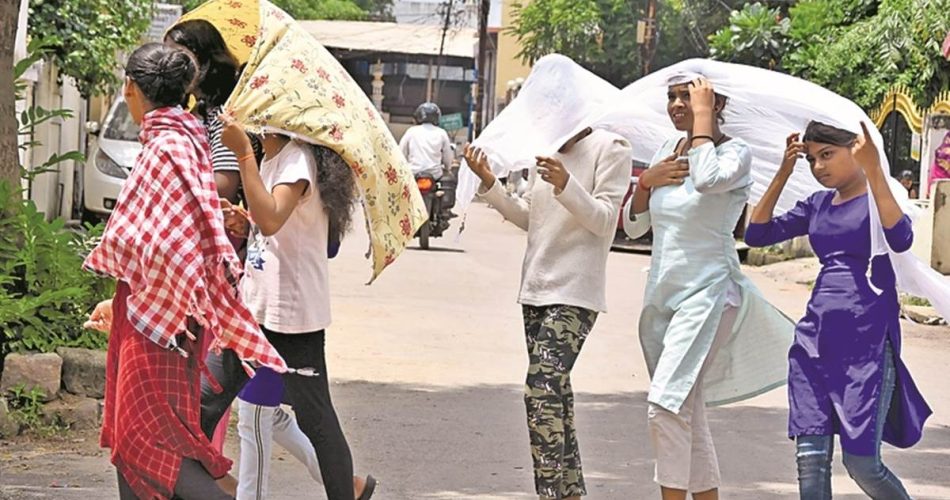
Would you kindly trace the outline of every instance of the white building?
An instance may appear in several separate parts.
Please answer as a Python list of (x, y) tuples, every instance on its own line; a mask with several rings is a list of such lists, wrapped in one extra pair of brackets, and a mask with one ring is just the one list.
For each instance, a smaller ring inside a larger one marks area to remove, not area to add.
[[(478, 29), (478, 0), (450, 0), (422, 0), (393, 0), (393, 14), (397, 23), (404, 24), (439, 25), (444, 25), (446, 13), (451, 3), (452, 13), (450, 17), (450, 25), (454, 27)], [(489, 28), (496, 28), (501, 26), (501, 0), (491, 0), (491, 5), (489, 17)]]

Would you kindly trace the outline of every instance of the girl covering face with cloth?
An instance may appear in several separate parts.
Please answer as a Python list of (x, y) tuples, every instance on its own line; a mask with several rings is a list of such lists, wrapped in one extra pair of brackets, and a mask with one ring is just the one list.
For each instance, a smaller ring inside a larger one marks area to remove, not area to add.
[[(536, 151), (536, 171), (523, 198), (510, 197), (497, 180), (485, 150), (467, 146), (464, 158), (482, 184), (478, 194), (515, 225), (527, 231), (528, 242), (523, 267), (519, 301), (522, 305), (529, 362), (524, 398), (527, 414), (536, 493), (543, 499), (577, 499), (586, 492), (574, 421), (573, 396), (570, 374), (599, 313), (606, 311), (605, 287), (607, 258), (615, 233), (619, 205), (628, 186), (632, 163), (629, 143), (619, 135), (586, 125), (592, 106), (587, 102), (571, 107), (532, 110), (546, 113), (549, 124), (563, 128), (550, 136), (564, 137), (549, 145), (557, 152)], [(582, 94), (580, 83), (590, 74), (563, 56), (548, 56), (537, 63), (518, 99), (531, 99), (540, 94), (558, 104)], [(509, 130), (510, 134), (538, 134), (537, 129)], [(488, 140), (481, 143), (496, 155), (499, 150), (490, 150), (497, 142)], [(535, 92), (546, 84), (555, 86), (548, 92)], [(503, 120), (518, 121), (510, 112)]]
[(669, 139), (655, 154), (650, 168), (639, 177), (633, 196), (623, 212), (624, 229), (630, 238), (637, 239), (652, 227), (654, 235), (651, 264), (638, 331), (651, 378), (648, 411), (649, 432), (656, 456), (655, 476), (664, 499), (684, 499), (690, 492), (695, 499), (717, 499), (720, 480), (718, 461), (705, 412), (705, 404), (723, 404), (749, 398), (784, 383), (780, 366), (792, 334), (792, 322), (765, 301), (756, 288), (742, 275), (732, 233), (750, 196), (752, 152), (743, 140), (727, 136), (719, 129), (727, 98), (715, 92), (711, 83), (696, 73), (675, 74), (669, 80), (667, 113), (675, 128), (687, 136)]
[(111, 459), (118, 471), (120, 499), (179, 497), (188, 500), (232, 498), (213, 481), (226, 473), (231, 463), (215, 450), (199, 426), (200, 381), (204, 358), (213, 339), (222, 348), (233, 349), (239, 357), (282, 372), (288, 368), (260, 332), (249, 311), (236, 296), (232, 285), (241, 274), (240, 262), (224, 233), (204, 129), (196, 118), (178, 107), (196, 72), (190, 57), (181, 51), (158, 44), (147, 44), (134, 51), (127, 62), (124, 95), (132, 118), (140, 125), (143, 150), (125, 184), (99, 244), (87, 257), (84, 267), (118, 279), (115, 299), (99, 304), (86, 326), (110, 332), (101, 446), (111, 448)]
[[(796, 133), (788, 137), (785, 158), (773, 182), (754, 211), (745, 238), (751, 246), (766, 246), (806, 234), (822, 265), (804, 316), (797, 325), (794, 344), (788, 354), (789, 436), (796, 440), (800, 495), (803, 500), (830, 500), (834, 434), (839, 434), (847, 472), (870, 498), (877, 500), (910, 499), (902, 483), (881, 461), (880, 448), (883, 440), (900, 447), (909, 447), (921, 439), (923, 424), (931, 413), (900, 357), (901, 346), (900, 311), (894, 266), (886, 248), (876, 252), (874, 238), (880, 233), (890, 252), (901, 253), (910, 249), (913, 237), (911, 223), (892, 191), (881, 164), (880, 154), (863, 122), (861, 135), (815, 121), (807, 125), (803, 137)], [(781, 216), (773, 217), (774, 208), (800, 156), (805, 156), (816, 179), (828, 190), (818, 191)]]

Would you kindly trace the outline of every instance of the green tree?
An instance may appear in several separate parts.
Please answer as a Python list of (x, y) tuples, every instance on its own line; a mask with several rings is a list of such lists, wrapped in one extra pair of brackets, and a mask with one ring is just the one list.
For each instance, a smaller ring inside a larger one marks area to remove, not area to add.
[(550, 53), (559, 53), (570, 57), (595, 73), (616, 85), (625, 85), (640, 76), (640, 62), (639, 49), (636, 43), (636, 25), (640, 15), (630, 0), (534, 0), (526, 4), (514, 3), (515, 21), (510, 31), (519, 41), (522, 48), (519, 57), (530, 63)]
[(305, 20), (330, 19), (335, 20), (360, 20), (367, 17), (367, 11), (352, 0), (272, 0), (274, 4), (281, 8), (297, 20)]
[(55, 63), (62, 75), (73, 78), (81, 94), (86, 97), (111, 92), (119, 81), (116, 72), (118, 63), (117, 54), (140, 43), (142, 35), (149, 26), (152, 12), (152, 2), (145, 0), (30, 0), (29, 32), (31, 37), (55, 40), (51, 48), (50, 58)]
[(929, 103), (941, 92), (950, 88), (950, 65), (941, 53), (941, 44), (950, 27), (950, 0), (883, 0), (875, 14), (842, 30), (833, 42), (819, 47), (805, 69), (800, 71), (818, 83), (849, 97), (866, 108), (876, 105), (889, 88), (897, 84), (906, 85), (920, 103)]
[[(533, 0), (515, 6), (515, 20), (509, 31), (519, 39), (522, 49), (520, 56), (529, 63), (549, 53), (557, 52), (570, 57), (615, 85), (624, 86), (643, 75), (640, 46), (636, 42), (636, 23), (644, 18), (647, 0)], [(707, 53), (706, 38), (727, 21), (732, 7), (744, 3), (739, 0), (700, 1), (669, 0), (657, 2), (657, 44), (650, 68), (655, 70), (690, 57), (705, 57)]]
[(743, 64), (759, 65), (773, 69), (780, 66), (783, 54), (787, 51), (789, 40), (790, 19), (782, 17), (781, 11), (777, 8), (771, 8), (759, 2), (745, 6), (741, 11), (734, 11), (729, 19), (729, 25), (721, 29), (710, 37), (710, 55), (717, 58)]
[[(774, 9), (769, 10), (769, 16), (762, 13), (762, 6), (750, 5), (730, 18), (730, 24), (711, 37), (712, 55), (720, 59), (779, 69), (815, 82), (850, 98), (865, 108), (875, 106), (890, 87), (899, 84), (905, 84), (920, 102), (927, 103), (950, 86), (950, 65), (941, 54), (941, 42), (950, 28), (950, 0), (803, 0), (791, 7), (786, 18)], [(777, 16), (770, 22), (768, 18), (773, 13)]]
[(15, 101), (15, 87), (13, 70), (14, 62), (14, 45), (16, 34), (20, 0), (0, 0), (0, 17), (5, 20), (0, 27), (0, 181), (13, 185), (19, 182), (18, 129), (16, 118)]

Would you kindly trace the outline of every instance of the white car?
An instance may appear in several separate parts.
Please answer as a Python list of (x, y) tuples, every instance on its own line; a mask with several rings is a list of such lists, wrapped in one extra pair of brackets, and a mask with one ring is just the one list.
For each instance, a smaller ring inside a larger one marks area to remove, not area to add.
[(127, 178), (142, 147), (138, 139), (139, 126), (134, 123), (123, 98), (119, 95), (113, 104), (102, 126), (94, 122), (87, 124), (88, 133), (97, 137), (90, 146), (86, 163), (83, 169), (83, 204), (84, 220), (103, 219), (108, 217), (115, 205), (125, 179)]

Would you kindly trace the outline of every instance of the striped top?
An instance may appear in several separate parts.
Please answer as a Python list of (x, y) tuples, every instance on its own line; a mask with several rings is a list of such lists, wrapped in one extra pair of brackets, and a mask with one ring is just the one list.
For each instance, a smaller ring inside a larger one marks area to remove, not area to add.
[(223, 110), (223, 106), (217, 106), (208, 110), (207, 115), (203, 121), (208, 132), (209, 145), (211, 150), (211, 160), (213, 171), (239, 171), (238, 159), (235, 154), (222, 143), (221, 138), (223, 130), (223, 124), (219, 118), (219, 116)]

